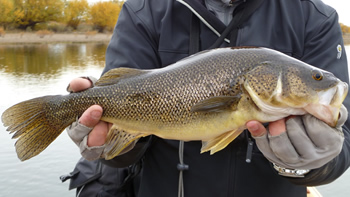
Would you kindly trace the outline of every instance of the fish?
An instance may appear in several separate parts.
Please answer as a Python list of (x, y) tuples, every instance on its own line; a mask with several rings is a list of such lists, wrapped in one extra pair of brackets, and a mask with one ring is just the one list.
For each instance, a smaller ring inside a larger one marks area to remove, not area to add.
[(13, 134), (12, 138), (17, 139), (15, 145), (18, 158), (22, 161), (32, 158), (40, 153), (61, 134), (63, 130), (74, 122), (90, 105), (99, 104), (103, 109), (102, 120), (113, 124), (107, 135), (104, 159), (111, 159), (130, 150), (140, 138), (151, 135), (166, 139), (189, 141), (202, 141), (201, 153), (208, 152), (213, 154), (223, 149), (247, 128), (245, 124), (252, 119), (265, 123), (293, 115), (311, 114), (332, 127), (336, 126), (340, 108), (348, 92), (348, 84), (340, 80), (331, 73), (320, 69), (277, 51), (271, 49), (258, 47), (242, 47), (240, 48), (220, 48), (203, 51), (185, 58), (163, 68), (144, 70), (124, 67), (113, 69), (107, 72), (96, 82), (95, 86), (84, 91), (63, 95), (52, 95), (35, 98), (14, 105), (3, 112), (1, 119), (8, 132)]

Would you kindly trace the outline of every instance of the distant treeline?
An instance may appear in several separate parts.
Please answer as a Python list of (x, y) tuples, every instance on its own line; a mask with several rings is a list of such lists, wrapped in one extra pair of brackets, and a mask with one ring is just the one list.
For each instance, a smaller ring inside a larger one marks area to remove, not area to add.
[[(68, 32), (77, 31), (84, 32), (96, 30), (99, 32), (112, 31), (113, 28), (117, 20), (119, 13), (124, 2), (124, 0), (118, 0), (99, 2), (91, 5), (85, 0), (0, 0), (0, 28), (3, 31), (13, 31), (11, 30), (32, 31), (47, 30), (55, 32)], [(350, 33), (350, 27), (340, 23), (341, 28), (344, 35)]]
[(342, 32), (344, 35), (350, 33), (350, 27), (345, 25), (341, 23), (340, 24)]
[(115, 24), (124, 1), (117, 1), (119, 0), (99, 2), (91, 5), (85, 0), (24, 0), (0, 0), (0, 28), (6, 31), (12, 31), (16, 30), (27, 31), (32, 31), (47, 30), (55, 32), (88, 31), (96, 30), (100, 32), (108, 31), (112, 31)]

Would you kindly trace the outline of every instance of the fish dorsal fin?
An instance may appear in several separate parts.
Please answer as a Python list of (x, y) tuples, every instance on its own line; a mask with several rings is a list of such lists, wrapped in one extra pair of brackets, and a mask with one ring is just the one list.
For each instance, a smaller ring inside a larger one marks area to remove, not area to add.
[(209, 151), (211, 155), (223, 149), (230, 143), (239, 135), (241, 134), (243, 130), (234, 130), (225, 133), (213, 139), (207, 141), (203, 141), (202, 144), (201, 153), (203, 153)]
[(115, 125), (113, 125), (110, 129), (107, 136), (106, 143), (105, 151), (104, 152), (106, 161), (107, 160), (109, 160), (115, 157), (123, 154), (133, 149), (139, 138), (146, 136), (143, 134), (135, 134), (129, 133), (121, 129), (120, 129)]
[(240, 95), (235, 95), (237, 96), (217, 96), (206, 99), (199, 102), (194, 105), (193, 106), (191, 109), (192, 112), (220, 112), (231, 109), (231, 110), (235, 110), (235, 107), (238, 103), (241, 97)]
[(95, 86), (103, 86), (112, 85), (117, 83), (122, 79), (128, 78), (134, 76), (138, 76), (148, 72), (147, 70), (143, 70), (132, 68), (120, 67), (122, 68), (118, 68), (112, 69), (107, 72), (96, 82)]

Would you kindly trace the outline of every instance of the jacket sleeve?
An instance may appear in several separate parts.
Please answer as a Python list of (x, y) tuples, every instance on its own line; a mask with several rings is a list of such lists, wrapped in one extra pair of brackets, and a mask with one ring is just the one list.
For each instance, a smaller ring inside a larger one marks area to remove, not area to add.
[(111, 69), (121, 67), (126, 67), (144, 69), (149, 69), (158, 68), (162, 65), (158, 54), (158, 48), (157, 41), (156, 32), (151, 29), (152, 25), (147, 23), (153, 22), (151, 20), (143, 19), (134, 13), (140, 10), (138, 10), (137, 6), (133, 6), (132, 1), (125, 2), (121, 11), (110, 42), (106, 52), (106, 64), (105, 68), (103, 72), (104, 73)]
[[(137, 6), (133, 6), (134, 0), (125, 2), (120, 14), (110, 42), (106, 52), (106, 65), (103, 72), (104, 73), (111, 69), (121, 67), (126, 67), (142, 69), (151, 69), (161, 67), (161, 62), (158, 53), (157, 39), (154, 32), (149, 28), (153, 25), (149, 25), (147, 19), (143, 20), (134, 13), (138, 11)], [(126, 167), (136, 162), (141, 158), (151, 141), (151, 137), (147, 137), (139, 140), (133, 149), (124, 155), (118, 156), (111, 160), (106, 160), (102, 159), (102, 162), (107, 165), (115, 167)], [(142, 4), (142, 2), (137, 4), (138, 5)]]
[[(301, 60), (315, 66), (333, 73), (343, 81), (349, 83), (347, 60), (344, 47), (341, 30), (338, 21), (338, 16), (334, 9), (333, 11), (325, 21), (317, 22), (311, 17), (309, 23), (314, 23), (310, 27), (306, 29), (306, 33), (304, 50), (304, 54)], [(345, 138), (341, 153), (331, 161), (322, 167), (311, 171), (302, 179), (298, 178), (290, 179), (293, 183), (300, 185), (305, 185), (309, 186), (326, 184), (332, 182), (344, 173), (350, 164), (350, 160), (349, 156), (350, 152), (350, 122), (348, 118), (343, 127), (344, 136)], [(348, 95), (343, 103), (349, 111), (350, 108), (350, 99)]]

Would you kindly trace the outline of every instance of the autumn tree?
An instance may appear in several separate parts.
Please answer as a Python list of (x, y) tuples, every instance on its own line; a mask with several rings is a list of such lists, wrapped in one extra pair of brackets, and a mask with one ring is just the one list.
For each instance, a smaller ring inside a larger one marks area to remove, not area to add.
[(12, 23), (14, 19), (13, 14), (14, 8), (13, 1), (11, 0), (0, 0), (0, 26), (4, 26), (3, 27), (5, 30), (9, 24), (10, 25)]
[(114, 2), (108, 1), (110, 2), (98, 2), (91, 6), (90, 13), (91, 17), (91, 21), (92, 23), (99, 32), (103, 32), (105, 29), (110, 30), (112, 30), (115, 25), (118, 18), (119, 13), (121, 9), (123, 2)]
[(88, 10), (89, 6), (87, 0), (72, 0), (67, 2), (64, 12), (64, 17), (67, 24), (67, 26), (69, 26), (73, 28), (73, 29), (77, 29), (77, 28), (81, 21), (86, 20), (87, 18)]
[(350, 27), (345, 25), (341, 23), (340, 22), (340, 26), (343, 34), (345, 34), (350, 33)]
[(64, 6), (64, 2), (61, 0), (14, 0), (14, 4), (15, 8), (14, 12), (15, 22), (20, 28), (24, 29), (28, 27), (34, 27), (35, 24), (43, 22), (52, 21), (57, 21), (61, 19)]

